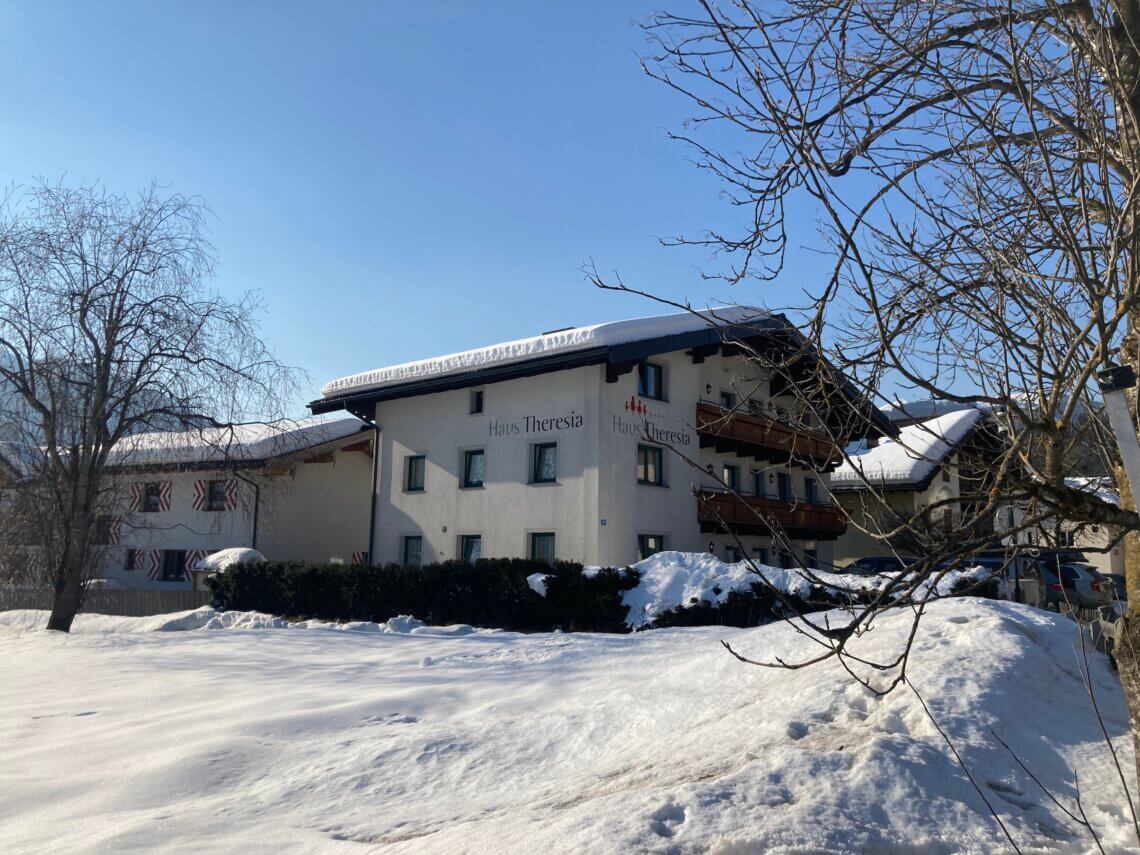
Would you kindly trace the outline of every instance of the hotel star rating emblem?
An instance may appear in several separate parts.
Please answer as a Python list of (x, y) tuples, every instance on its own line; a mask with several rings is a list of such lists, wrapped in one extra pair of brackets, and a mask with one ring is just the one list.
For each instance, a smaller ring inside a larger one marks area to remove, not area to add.
[(628, 412), (643, 415), (649, 415), (649, 409), (640, 399), (633, 395), (625, 402), (624, 408)]

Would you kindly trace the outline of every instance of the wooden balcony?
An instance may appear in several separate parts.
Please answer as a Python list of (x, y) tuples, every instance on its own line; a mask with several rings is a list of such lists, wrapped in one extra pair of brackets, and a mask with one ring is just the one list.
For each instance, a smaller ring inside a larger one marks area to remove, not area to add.
[(842, 458), (840, 450), (826, 435), (808, 429), (788, 426), (766, 416), (727, 410), (715, 404), (700, 401), (696, 410), (696, 426), (701, 447), (714, 447), (718, 453), (733, 452), (740, 456), (775, 463), (800, 462), (815, 470), (828, 471), (838, 465)]
[(726, 492), (700, 491), (697, 496), (698, 518), (702, 532), (719, 533), (727, 529), (742, 534), (770, 534), (774, 528), (792, 537), (803, 539), (832, 540), (843, 534), (847, 526), (846, 516), (838, 506), (755, 496), (739, 496)]

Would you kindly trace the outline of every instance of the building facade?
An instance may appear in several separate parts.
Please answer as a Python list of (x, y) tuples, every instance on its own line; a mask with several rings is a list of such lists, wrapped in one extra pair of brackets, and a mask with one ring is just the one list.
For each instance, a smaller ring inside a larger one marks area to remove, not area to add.
[(250, 547), (272, 560), (292, 560), (318, 563), (364, 561), (368, 535), (368, 497), (371, 489), (374, 432), (355, 417), (327, 421), (311, 419), (204, 432), (160, 433), (130, 437), (112, 453), (113, 512), (101, 526), (100, 567), (97, 575), (126, 588), (184, 588), (190, 585), (190, 572), (204, 556), (223, 548)]
[(811, 427), (812, 416), (795, 410), (801, 396), (747, 354), (749, 342), (769, 344), (792, 333), (784, 318), (734, 306), (723, 315), (683, 314), (559, 331), (466, 353), (373, 371), (329, 383), (312, 408), (316, 413), (346, 409), (375, 424), (380, 436), (371, 519), (370, 551), (373, 563), (415, 563), (483, 557), (533, 557), (621, 567), (661, 550), (712, 551), (728, 560), (739, 560), (743, 550), (767, 564), (829, 563), (834, 540), (844, 529), (843, 513), (829, 501), (828, 474), (840, 457), (826, 430)]

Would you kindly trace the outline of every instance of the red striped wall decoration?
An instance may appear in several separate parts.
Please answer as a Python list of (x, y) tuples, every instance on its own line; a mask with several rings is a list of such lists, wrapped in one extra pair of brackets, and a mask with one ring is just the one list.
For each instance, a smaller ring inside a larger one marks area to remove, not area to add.
[(145, 490), (146, 484), (142, 482), (136, 482), (132, 484), (132, 493), (131, 506), (132, 510), (138, 512), (143, 510), (143, 498), (145, 494)]
[(172, 482), (168, 481), (160, 482), (160, 494), (159, 511), (169, 511), (171, 506), (172, 486)]
[(145, 550), (143, 553), (143, 562), (141, 566), (147, 571), (148, 578), (152, 580), (158, 580), (161, 575), (163, 553), (159, 550)]
[(355, 565), (363, 565), (368, 563), (367, 559), (368, 551), (359, 551), (353, 552), (352, 556), (351, 563)]
[(229, 479), (226, 485), (226, 510), (232, 510), (237, 507), (238, 499), (238, 481), (235, 479)]
[(111, 519), (108, 532), (108, 543), (111, 545), (116, 545), (120, 543), (121, 539), (123, 520), (119, 516)]
[(186, 554), (186, 568), (187, 572), (197, 569), (197, 565), (206, 558), (210, 554), (210, 550), (200, 549), (188, 550)]
[(193, 509), (196, 511), (206, 511), (207, 494), (209, 482), (204, 480), (195, 480), (194, 487)]

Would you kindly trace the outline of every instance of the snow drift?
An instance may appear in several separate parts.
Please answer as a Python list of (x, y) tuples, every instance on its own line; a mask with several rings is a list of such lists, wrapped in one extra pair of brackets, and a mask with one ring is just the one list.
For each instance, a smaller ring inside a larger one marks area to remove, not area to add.
[[(985, 804), (991, 803), (1024, 851), (1076, 852), (1093, 846), (993, 739), (992, 726), (1063, 805), (1073, 810), (1077, 770), (1082, 802), (1108, 851), (1136, 851), (1123, 796), (1082, 682), (1075, 625), (1065, 618), (1003, 602), (956, 598), (932, 603), (917, 636), (909, 676), (965, 760), (987, 801), (978, 795), (914, 696), (904, 688), (877, 698), (832, 663), (792, 672), (744, 666), (720, 648), (722, 638), (752, 658), (800, 658), (819, 649), (784, 623), (746, 630), (707, 627), (625, 635), (410, 632), (346, 632), (317, 628), (171, 632), (35, 633), (0, 627), (3, 749), (0, 836), (8, 851), (187, 851), (203, 844), (226, 851), (545, 852), (994, 852), (1009, 848)], [(1133, 763), (1125, 708), (1107, 660), (1094, 653), (1089, 676), (1125, 770)], [(863, 657), (889, 656), (906, 638), (911, 612), (903, 609), (884, 615), (855, 648)]]

